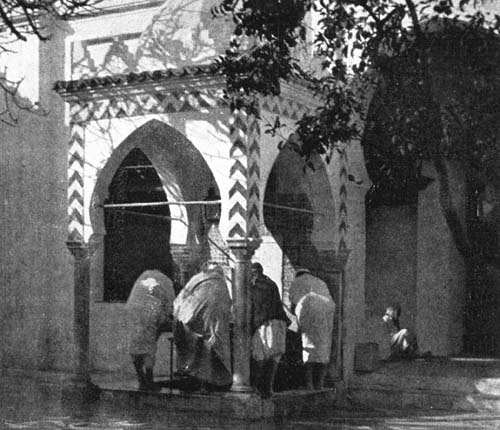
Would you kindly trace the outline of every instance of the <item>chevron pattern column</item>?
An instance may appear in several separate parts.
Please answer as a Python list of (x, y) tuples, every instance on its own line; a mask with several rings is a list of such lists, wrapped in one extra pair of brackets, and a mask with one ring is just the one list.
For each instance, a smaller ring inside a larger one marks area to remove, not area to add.
[(259, 225), (260, 221), (259, 210), (260, 193), (259, 189), (260, 173), (260, 150), (259, 146), (260, 134), (260, 129), (258, 121), (254, 116), (249, 116), (243, 109), (234, 111), (230, 121), (230, 131), (233, 144), (230, 151), (230, 156), (233, 161), (230, 171), (230, 177), (232, 185), (229, 192), (229, 239), (243, 240), (259, 239)]
[(230, 172), (231, 187), (229, 193), (229, 224), (228, 245), (235, 256), (235, 265), (232, 286), (233, 290), (232, 294), (235, 319), (233, 337), (233, 353), (234, 361), (232, 390), (240, 392), (251, 391), (250, 380), (250, 360), (251, 356), (250, 345), (250, 300), (249, 287), (251, 258), (256, 248), (260, 244), (259, 233), (260, 214), (259, 216), (260, 194), (259, 186), (260, 178), (260, 128), (257, 118), (249, 114), (244, 110), (233, 110), (230, 122), (230, 130), (232, 142), (230, 156), (233, 161)]
[(84, 167), (84, 126), (78, 123), (72, 121), (70, 125), (70, 138), (68, 152), (69, 161), (68, 164), (68, 215), (69, 219), (68, 232), (68, 242), (84, 242), (84, 210), (83, 189)]
[(347, 236), (348, 222), (347, 199), (348, 166), (348, 158), (346, 148), (340, 153), (340, 167), (339, 180), (340, 184), (339, 195), (339, 211), (338, 232), (339, 236), (338, 249), (338, 254), (343, 255), (347, 250)]
[(79, 116), (75, 109), (79, 106), (73, 105), (71, 110), (70, 135), (68, 150), (68, 230), (67, 247), (74, 257), (73, 312), (73, 338), (75, 349), (75, 366), (74, 373), (69, 385), (64, 390), (71, 393), (75, 391), (86, 396), (95, 397), (99, 391), (98, 387), (92, 383), (90, 375), (89, 350), (90, 326), (89, 322), (90, 298), (90, 258), (94, 250), (85, 242), (84, 233), (84, 201), (83, 197), (84, 185), (84, 158), (85, 142), (84, 138), (85, 122), (79, 121)]

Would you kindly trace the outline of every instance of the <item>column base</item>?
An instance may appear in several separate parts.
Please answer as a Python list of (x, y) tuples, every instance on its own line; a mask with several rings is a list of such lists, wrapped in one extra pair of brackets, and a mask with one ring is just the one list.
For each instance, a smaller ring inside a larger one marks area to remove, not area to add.
[(231, 388), (231, 391), (237, 393), (250, 393), (254, 391), (252, 386), (246, 385), (233, 384)]
[(62, 395), (63, 399), (67, 401), (88, 402), (94, 401), (99, 399), (102, 391), (100, 387), (93, 383), (89, 377), (84, 377), (79, 375), (75, 375), (65, 386), (62, 390)]

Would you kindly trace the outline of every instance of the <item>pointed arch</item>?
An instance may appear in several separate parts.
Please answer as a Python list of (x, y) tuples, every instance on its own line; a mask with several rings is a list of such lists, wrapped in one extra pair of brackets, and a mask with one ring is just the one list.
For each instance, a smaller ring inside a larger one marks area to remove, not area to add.
[[(206, 195), (211, 184), (217, 187), (215, 179), (208, 165), (203, 157), (191, 142), (181, 133), (173, 127), (155, 119), (146, 123), (129, 135), (112, 153), (98, 177), (94, 188), (90, 210), (90, 220), (94, 233), (105, 234), (103, 211), (103, 205), (109, 194), (109, 187), (115, 173), (127, 155), (135, 148), (140, 149), (148, 158), (157, 172), (169, 202), (177, 202), (193, 200), (202, 200)], [(170, 205), (171, 215), (173, 221), (171, 242), (185, 244), (190, 240), (188, 234), (196, 234), (200, 227), (199, 223), (201, 207), (192, 206)]]
[[(100, 250), (95, 255), (92, 263), (96, 273), (92, 282), (95, 293), (99, 299), (112, 300), (124, 300), (124, 294), (107, 294), (109, 279), (105, 276), (116, 269), (108, 264), (114, 248), (120, 247), (112, 241), (113, 232), (107, 231), (112, 224), (106, 220), (110, 212), (104, 205), (111, 203), (132, 203), (167, 202), (156, 210), (132, 208), (124, 210), (143, 227), (146, 217), (158, 219), (155, 233), (149, 228), (135, 228), (127, 224), (127, 247), (136, 249), (128, 252), (145, 261), (143, 265), (155, 265), (181, 284), (184, 276), (183, 258), (190, 260), (203, 250), (201, 245), (206, 241), (206, 226), (204, 222), (202, 206), (177, 204), (186, 201), (200, 201), (205, 199), (211, 186), (220, 195), (216, 181), (207, 163), (201, 154), (185, 136), (174, 128), (158, 120), (151, 120), (130, 134), (112, 153), (96, 179), (89, 210), (94, 242)], [(137, 165), (145, 165), (143, 172), (147, 170), (151, 172), (147, 181), (143, 182), (135, 178), (135, 186), (152, 188), (143, 194), (132, 192), (125, 187), (130, 186), (130, 179), (126, 184), (122, 185), (115, 178), (121, 171), (136, 168), (135, 176), (140, 176), (140, 169), (136, 169)], [(128, 195), (125, 199), (116, 198), (119, 186), (124, 187), (123, 192)], [(128, 255), (116, 257), (113, 261), (118, 262), (129, 257)], [(147, 247), (146, 240), (155, 245)], [(105, 286), (102, 282), (104, 278), (108, 279)]]
[[(315, 168), (304, 170), (304, 163), (302, 159), (292, 148), (285, 146), (280, 152), (275, 161), (267, 181), (264, 202), (264, 220), (267, 228), (281, 247), (284, 254), (284, 264), (291, 264), (293, 268), (300, 265), (312, 268), (320, 262), (318, 251), (325, 248), (325, 243), (332, 244), (335, 240), (335, 208), (332, 190), (328, 175), (323, 160), (318, 156), (313, 160)], [(283, 270), (284, 288), (286, 289), (287, 270), (284, 266)]]

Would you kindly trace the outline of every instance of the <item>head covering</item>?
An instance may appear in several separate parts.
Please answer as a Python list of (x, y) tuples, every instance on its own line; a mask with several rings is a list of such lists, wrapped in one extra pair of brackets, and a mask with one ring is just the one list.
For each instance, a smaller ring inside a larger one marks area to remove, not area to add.
[(398, 320), (401, 314), (401, 307), (397, 305), (395, 306), (390, 306), (386, 308), (385, 314), (394, 320)]
[(311, 274), (310, 270), (302, 267), (297, 269), (295, 275), (296, 277), (304, 274), (307, 273)]
[(323, 296), (329, 300), (333, 301), (327, 285), (323, 280), (313, 275), (306, 269), (299, 269), (302, 271), (297, 270), (297, 273), (289, 289), (289, 297), (292, 303), (296, 305), (304, 296), (310, 293), (314, 293)]
[(218, 262), (214, 261), (208, 261), (204, 263), (203, 262), (201, 269), (202, 272), (208, 274), (216, 274), (221, 276), (224, 277), (224, 271), (220, 264)]
[(260, 273), (263, 273), (263, 267), (260, 263), (256, 262), (254, 263), (252, 263), (251, 268), (252, 271), (256, 271)]

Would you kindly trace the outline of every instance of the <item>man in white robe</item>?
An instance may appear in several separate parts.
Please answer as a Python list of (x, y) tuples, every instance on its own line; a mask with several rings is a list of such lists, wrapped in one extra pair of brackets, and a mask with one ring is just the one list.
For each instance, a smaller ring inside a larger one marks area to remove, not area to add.
[(172, 330), (172, 323), (173, 305), (175, 294), (172, 281), (168, 277), (158, 270), (146, 270), (139, 277), (134, 284), (125, 307), (131, 321), (131, 328), (129, 344), (129, 350), (137, 376), (140, 389), (154, 389), (153, 372), (158, 339), (161, 333)]
[(174, 301), (174, 317), (175, 321), (174, 338), (177, 354), (177, 373), (183, 376), (189, 376), (199, 382), (201, 390), (229, 388), (232, 382), (230, 340), (231, 301), (225, 280), (222, 268), (213, 262), (204, 265), (200, 273), (192, 277)]
[(325, 282), (314, 276), (306, 269), (299, 269), (296, 273), (295, 279), (290, 288), (289, 294), (294, 312), (297, 317), (297, 323), (301, 334), (302, 348), (302, 358), (305, 365), (307, 389), (322, 389), (330, 360), (335, 309), (335, 304)]

